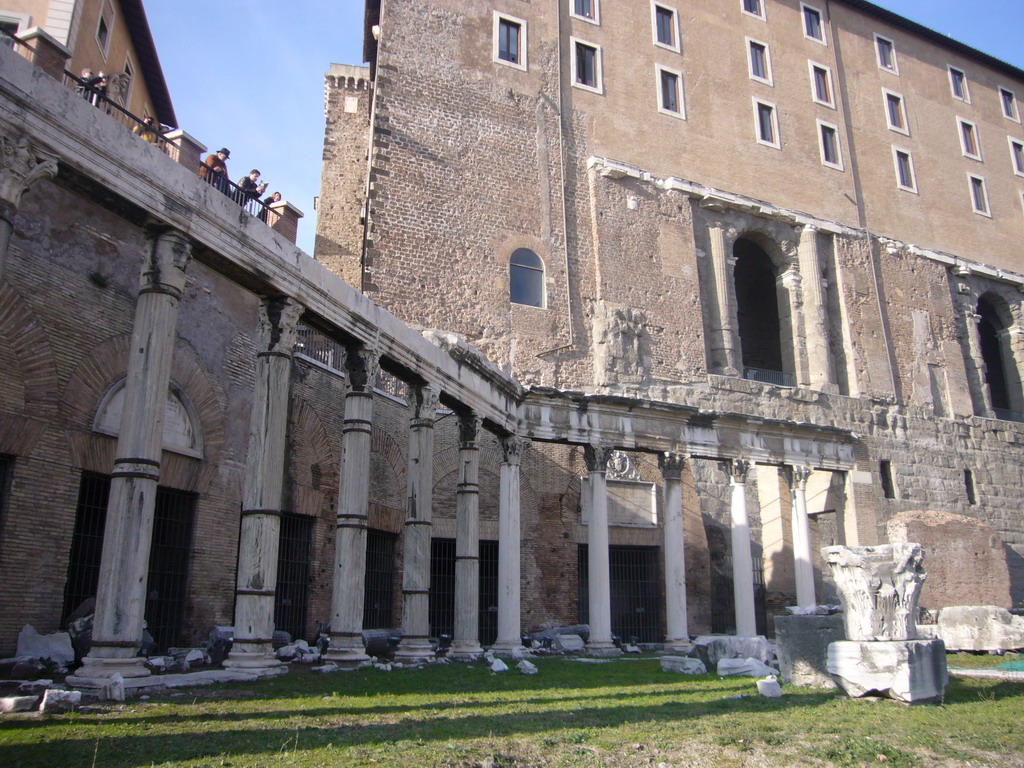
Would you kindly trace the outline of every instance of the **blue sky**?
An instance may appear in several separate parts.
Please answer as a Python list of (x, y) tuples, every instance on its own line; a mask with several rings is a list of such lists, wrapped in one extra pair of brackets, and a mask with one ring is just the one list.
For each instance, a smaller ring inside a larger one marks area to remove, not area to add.
[[(181, 127), (213, 150), (226, 145), (231, 151), (229, 172), (234, 181), (256, 166), (271, 186), (306, 214), (299, 226), (299, 247), (312, 254), (315, 231), (313, 199), (319, 192), (324, 122), (323, 105), (323, 76), (331, 62), (361, 64), (363, 0), (145, 0), (147, 14)], [(1024, 0), (875, 0), (876, 4), (1024, 69), (1024, 51), (1019, 38), (1024, 24)]]

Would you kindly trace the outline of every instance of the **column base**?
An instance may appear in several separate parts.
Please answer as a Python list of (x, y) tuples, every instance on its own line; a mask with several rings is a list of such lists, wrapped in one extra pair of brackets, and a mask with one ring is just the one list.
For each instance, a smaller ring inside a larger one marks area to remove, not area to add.
[(86, 656), (82, 665), (75, 674), (67, 677), (66, 682), (73, 687), (89, 689), (102, 689), (109, 685), (111, 677), (115, 674), (119, 674), (126, 680), (138, 679), (152, 677), (149, 669), (145, 667), (146, 658), (140, 657), (112, 658)]
[(478, 643), (474, 644), (468, 644), (453, 645), (448, 649), (447, 658), (459, 661), (474, 661), (482, 657), (484, 653), (483, 649)]
[(489, 648), (490, 653), (495, 656), (504, 657), (525, 657), (529, 652), (520, 642), (497, 642)]
[(433, 660), (436, 656), (431, 644), (427, 638), (414, 637), (403, 637), (400, 641), (394, 655), (394, 661), (404, 663), (414, 663)]
[(692, 649), (693, 645), (688, 639), (665, 639), (663, 646), (663, 650), (668, 653), (674, 654), (679, 653), (685, 653)]
[(287, 673), (289, 668), (285, 663), (266, 653), (237, 651), (231, 651), (222, 666), (226, 669), (235, 670), (258, 676), (274, 676)]
[(622, 650), (610, 642), (597, 642), (587, 643), (585, 647), (585, 652), (587, 656), (602, 658), (615, 657), (622, 655)]
[(373, 663), (375, 659), (367, 654), (362, 646), (358, 647), (346, 647), (334, 648), (330, 647), (323, 653), (321, 658), (325, 662), (331, 662), (343, 668), (349, 669), (353, 669), (369, 665)]

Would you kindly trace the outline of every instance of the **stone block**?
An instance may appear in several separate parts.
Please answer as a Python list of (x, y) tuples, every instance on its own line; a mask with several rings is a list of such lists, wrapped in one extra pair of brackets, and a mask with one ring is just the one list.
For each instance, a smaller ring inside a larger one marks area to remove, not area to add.
[(772, 676), (767, 677), (757, 681), (757, 686), (758, 692), (762, 697), (771, 698), (778, 698), (782, 696), (781, 688), (776, 677)]
[(570, 653), (578, 653), (583, 652), (585, 645), (583, 638), (579, 635), (575, 634), (558, 634), (552, 640), (552, 649), (556, 651)]
[(829, 615), (796, 615), (775, 617), (776, 641), (776, 652), (782, 680), (788, 684), (834, 688), (835, 684), (828, 672), (826, 662), (829, 644), (845, 639), (842, 615), (837, 614)]
[(81, 692), (76, 690), (68, 691), (69, 690), (48, 689), (44, 694), (40, 711), (45, 714), (57, 714), (67, 712), (75, 708), (80, 704), (82, 696)]
[(998, 651), (1024, 649), (1024, 617), (1013, 615), (1003, 607), (989, 606), (956, 606), (942, 609), (939, 613), (937, 627), (937, 635), (944, 643), (946, 648), (951, 651)]
[(679, 656), (665, 656), (660, 659), (661, 670), (666, 671), (697, 675), (707, 673), (707, 669), (702, 661), (695, 658)]
[(830, 644), (828, 650), (827, 667), (837, 684), (851, 697), (859, 697), (874, 693), (908, 703), (927, 703), (941, 701), (948, 681), (945, 648), (941, 640), (907, 640), (903, 641), (840, 641)]
[(538, 670), (537, 666), (527, 660), (523, 659), (516, 664), (516, 668), (522, 673), (528, 675), (533, 675), (537, 674)]
[(747, 676), (752, 677), (777, 676), (779, 672), (756, 658), (736, 659), (721, 659), (718, 663), (716, 671), (719, 676)]
[(75, 657), (69, 633), (65, 632), (57, 632), (47, 635), (40, 635), (32, 625), (26, 624), (19, 634), (16, 655), (32, 657), (38, 659), (49, 659), (58, 665), (68, 665), (72, 663)]
[(708, 669), (715, 669), (721, 659), (740, 659), (753, 658), (767, 664), (773, 659), (774, 653), (765, 636), (744, 637), (725, 635), (702, 635), (695, 640), (689, 655), (702, 661)]
[(0, 713), (9, 713), (31, 711), (35, 709), (41, 698), (37, 695), (35, 696), (13, 696), (0, 698)]

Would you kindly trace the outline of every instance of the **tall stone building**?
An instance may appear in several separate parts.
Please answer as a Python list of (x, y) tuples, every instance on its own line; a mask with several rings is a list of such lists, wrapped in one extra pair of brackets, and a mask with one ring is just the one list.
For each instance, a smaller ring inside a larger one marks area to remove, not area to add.
[[(691, 626), (731, 630), (734, 572), (756, 584), (758, 621), (783, 605), (829, 595), (815, 554), (813, 586), (803, 554), (830, 543), (873, 544), (887, 540), (887, 524), (904, 511), (952, 512), (995, 534), (990, 545), (1012, 574), (993, 595), (965, 586), (957, 599), (1019, 605), (1024, 598), (1022, 285), (1024, 226), (1024, 71), (862, 0), (632, 0), (626, 3), (597, 0), (368, 0), (365, 18), (365, 67), (333, 65), (326, 77), (327, 122), (316, 258), (409, 324), (456, 332), (533, 391), (577, 391), (646, 409), (679, 406), (695, 409), (694, 421), (718, 437), (727, 416), (787, 425), (787, 445), (798, 445), (817, 429), (847, 435), (854, 454), (849, 467), (828, 467), (764, 459), (755, 428), (731, 464), (688, 447), (686, 430), (676, 437), (683, 464)], [(529, 624), (584, 620), (589, 531), (584, 450), (547, 446), (548, 473), (533, 480), (537, 506), (524, 512), (524, 620)], [(640, 582), (666, 585), (665, 523), (655, 456), (630, 435), (618, 446), (609, 534), (614, 621), (621, 634), (647, 635), (624, 618), (652, 612)], [(751, 565), (736, 504), (743, 496), (753, 538)]]

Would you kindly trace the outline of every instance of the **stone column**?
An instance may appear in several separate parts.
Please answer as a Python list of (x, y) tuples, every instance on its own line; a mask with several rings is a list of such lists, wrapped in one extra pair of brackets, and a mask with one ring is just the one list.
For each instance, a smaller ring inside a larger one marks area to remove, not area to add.
[(379, 369), (379, 354), (375, 349), (357, 345), (345, 356), (348, 379), (342, 437), (342, 462), (339, 488), (330, 640), (325, 659), (347, 666), (358, 666), (372, 661), (365, 651), (362, 630), (365, 592), (366, 534), (368, 515), (373, 396), (373, 388)]
[(513, 435), (501, 437), (503, 460), (500, 471), (499, 510), (499, 553), (498, 632), (497, 639), (491, 650), (496, 653), (508, 654), (521, 649), (521, 534), (519, 476), (523, 440)]
[(685, 462), (685, 456), (675, 453), (659, 454), (659, 463), (662, 473), (664, 488), (664, 551), (667, 631), (665, 649), (671, 651), (685, 651), (691, 647), (688, 630), (686, 584), (685, 549), (681, 475)]
[(737, 376), (741, 374), (737, 350), (738, 329), (735, 322), (733, 269), (736, 261), (727, 251), (725, 226), (713, 223), (709, 228), (710, 243), (715, 285), (717, 330), (713, 338), (717, 346), (712, 351), (720, 368), (717, 372), (727, 376)]
[(230, 668), (241, 668), (261, 674), (275, 674), (287, 671), (287, 667), (275, 658), (272, 645), (281, 515), (284, 503), (283, 492), (287, 453), (287, 426), (292, 356), (297, 339), (296, 328), (303, 306), (289, 298), (271, 298), (263, 300), (261, 316), (261, 351), (257, 354), (255, 383), (244, 484), (235, 596), (235, 629), (232, 649), (223, 666)]
[(457, 491), (456, 523), (455, 610), (453, 642), (448, 654), (451, 659), (474, 660), (484, 652), (479, 642), (479, 451), (478, 438), (481, 426), (481, 418), (470, 411), (459, 415), (459, 471)]
[(805, 225), (801, 232), (798, 252), (800, 271), (804, 277), (802, 285), (804, 292), (803, 305), (807, 352), (808, 374), (808, 383), (811, 388), (818, 390), (828, 390), (833, 382), (833, 373), (828, 330), (826, 301), (822, 283), (818, 230), (813, 226)]
[(402, 636), (395, 655), (396, 660), (404, 662), (422, 661), (433, 657), (434, 653), (429, 641), (429, 599), (432, 510), (432, 472), (434, 419), (439, 400), (439, 392), (431, 387), (409, 385), (407, 399), (410, 410), (410, 426), (408, 460), (408, 502), (404, 533)]
[(802, 465), (792, 467), (790, 480), (791, 498), (791, 517), (796, 595), (796, 604), (801, 607), (814, 606), (816, 603), (809, 520), (807, 511), (806, 488), (811, 471), (809, 467)]
[(788, 337), (783, 339), (783, 354), (788, 353), (791, 360), (794, 384), (806, 387), (809, 383), (809, 370), (807, 357), (802, 290), (803, 278), (795, 266), (791, 266), (779, 276), (776, 289), (780, 308), (784, 299), (787, 310), (789, 330)]
[(609, 542), (606, 473), (612, 449), (597, 445), (585, 445), (585, 459), (589, 473), (588, 482), (590, 497), (588, 531), (588, 576), (589, 640), (586, 647), (588, 654), (598, 656), (616, 655), (622, 652), (613, 644), (611, 626)]
[(69, 679), (72, 685), (100, 688), (116, 672), (126, 679), (150, 675), (137, 653), (142, 639), (148, 570), (156, 494), (160, 474), (164, 410), (166, 406), (178, 308), (192, 249), (184, 235), (173, 231), (157, 235), (143, 265), (129, 353), (124, 403), (111, 480), (95, 609), (92, 648), (75, 676)]
[(4, 135), (0, 135), (0, 281), (4, 276), (6, 259), (13, 230), (14, 219), (24, 193), (35, 183), (43, 179), (50, 179), (56, 176), (58, 169), (56, 156), (38, 151), (24, 134), (8, 133), (8, 127), (3, 125)]
[[(963, 340), (965, 367), (975, 415), (989, 416), (993, 414), (990, 396), (986, 382), (978, 325), (981, 319), (977, 311), (978, 296), (967, 282), (957, 282), (957, 305), (960, 315), (962, 333), (966, 336)], [(954, 279), (966, 277), (962, 275), (955, 275)]]
[(748, 461), (733, 459), (730, 463), (731, 507), (731, 538), (736, 636), (757, 636), (750, 532), (746, 501), (746, 476), (750, 466)]
[(1007, 370), (1007, 381), (1010, 409), (1018, 413), (1024, 413), (1024, 328), (1018, 323), (1007, 328), (1005, 334), (1005, 350)]

